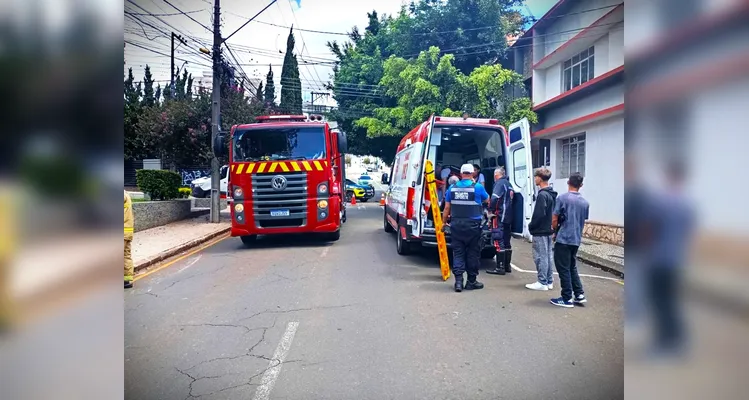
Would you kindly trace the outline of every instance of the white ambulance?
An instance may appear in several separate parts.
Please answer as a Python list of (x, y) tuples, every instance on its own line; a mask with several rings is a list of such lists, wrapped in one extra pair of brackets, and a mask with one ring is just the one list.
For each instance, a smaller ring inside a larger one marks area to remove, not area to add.
[[(512, 124), (506, 129), (495, 119), (487, 119), (433, 116), (412, 130), (401, 140), (389, 175), (383, 179), (383, 184), (390, 184), (385, 196), (383, 223), (386, 232), (397, 232), (397, 252), (403, 256), (417, 246), (436, 247), (437, 243), (428, 197), (428, 191), (425, 186), (424, 168), (426, 159), (458, 173), (461, 165), (467, 163), (480, 165), (486, 181), (486, 191), (491, 194), (495, 169), (499, 166), (504, 166), (514, 190), (512, 234), (530, 239), (528, 227), (532, 213), (534, 190), (532, 175), (530, 124), (526, 118)], [(482, 235), (482, 258), (493, 258), (496, 252), (491, 242), (491, 235), (487, 224)], [(450, 248), (450, 236), (448, 231), (446, 238)]]

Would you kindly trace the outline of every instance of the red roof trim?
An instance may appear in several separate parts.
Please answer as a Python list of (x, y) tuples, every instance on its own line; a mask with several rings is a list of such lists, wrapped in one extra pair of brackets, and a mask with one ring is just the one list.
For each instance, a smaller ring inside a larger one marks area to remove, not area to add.
[(552, 98), (533, 107), (533, 110), (536, 111), (546, 107), (553, 103), (558, 101), (583, 89), (588, 88), (620, 73), (624, 71), (624, 65), (621, 66), (603, 74), (587, 82), (561, 94)]
[(532, 134), (532, 137), (536, 137), (552, 133), (578, 125), (612, 114), (624, 111), (624, 103), (598, 111), (575, 119), (540, 130)]
[(551, 57), (560, 52), (567, 47), (572, 43), (584, 37), (587, 37), (587, 35), (590, 31), (598, 26), (604, 20), (614, 13), (620, 10), (623, 10), (624, 6), (623, 3), (614, 8), (592, 23), (592, 24), (585, 28), (573, 37), (564, 43), (556, 49), (544, 57), (538, 62), (532, 66), (532, 69), (537, 69), (539, 65), (543, 64), (545, 62)]

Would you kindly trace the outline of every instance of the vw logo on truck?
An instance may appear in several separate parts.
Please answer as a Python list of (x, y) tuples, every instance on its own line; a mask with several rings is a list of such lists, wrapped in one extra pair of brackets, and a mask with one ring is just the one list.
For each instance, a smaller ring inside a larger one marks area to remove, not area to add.
[(275, 191), (280, 191), (284, 190), (287, 186), (287, 180), (284, 176), (280, 175), (276, 175), (278, 176), (273, 177), (271, 182), (272, 186)]

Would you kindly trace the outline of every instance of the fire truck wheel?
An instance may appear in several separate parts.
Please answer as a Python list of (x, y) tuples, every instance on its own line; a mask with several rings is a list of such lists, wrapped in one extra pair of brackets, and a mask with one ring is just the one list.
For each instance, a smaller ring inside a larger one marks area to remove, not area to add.
[(387, 213), (384, 213), (384, 229), (386, 233), (390, 233), (395, 232), (395, 231), (388, 221), (387, 217)]
[(240, 237), (244, 245), (247, 246), (251, 245), (256, 242), (257, 236), (258, 235), (249, 235), (247, 236), (242, 236)]

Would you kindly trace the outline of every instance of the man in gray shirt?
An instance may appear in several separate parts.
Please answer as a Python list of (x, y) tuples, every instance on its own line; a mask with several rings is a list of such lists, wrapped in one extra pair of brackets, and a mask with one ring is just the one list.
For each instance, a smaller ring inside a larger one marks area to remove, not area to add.
[(568, 179), (568, 192), (557, 197), (552, 217), (552, 227), (556, 232), (556, 242), (554, 248), (554, 262), (559, 276), (561, 288), (561, 297), (550, 300), (552, 304), (563, 307), (572, 308), (576, 304), (580, 305), (587, 302), (579, 275), (576, 266), (576, 255), (581, 242), (584, 225), (589, 215), (589, 204), (578, 191), (583, 186), (583, 176), (579, 173), (573, 173)]

